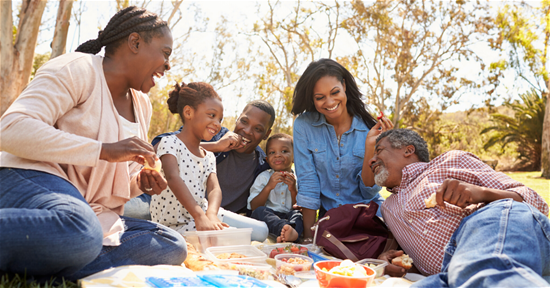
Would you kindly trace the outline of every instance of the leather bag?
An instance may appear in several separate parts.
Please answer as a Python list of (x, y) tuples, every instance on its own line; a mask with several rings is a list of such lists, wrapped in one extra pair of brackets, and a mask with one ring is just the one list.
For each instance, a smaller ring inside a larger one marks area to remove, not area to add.
[(376, 258), (382, 253), (388, 250), (397, 248), (397, 243), (389, 230), (381, 219), (375, 215), (379, 207), (376, 202), (372, 201), (368, 204), (348, 204), (328, 210), (323, 218), (319, 219), (316, 230), (315, 240), (315, 244), (321, 247), (327, 253), (335, 257), (342, 259), (349, 259), (355, 262), (367, 258)]

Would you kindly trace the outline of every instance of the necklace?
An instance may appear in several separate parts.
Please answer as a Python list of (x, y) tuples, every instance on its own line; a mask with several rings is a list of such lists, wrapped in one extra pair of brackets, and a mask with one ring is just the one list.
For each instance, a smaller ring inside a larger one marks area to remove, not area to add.
[(339, 145), (340, 144), (341, 136), (342, 135), (337, 135), (337, 140)]

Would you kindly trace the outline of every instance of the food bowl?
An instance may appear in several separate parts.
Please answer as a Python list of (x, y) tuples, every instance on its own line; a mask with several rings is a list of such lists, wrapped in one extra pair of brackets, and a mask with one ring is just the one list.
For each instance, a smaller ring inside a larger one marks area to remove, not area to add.
[[(351, 287), (357, 288), (362, 287), (360, 288), (368, 287), (373, 281), (375, 277), (376, 273), (373, 269), (361, 264), (358, 264), (366, 270), (367, 277), (344, 276), (330, 273), (328, 271), (333, 268), (341, 264), (342, 260), (328, 260), (326, 261), (320, 261), (315, 263), (314, 266), (316, 277), (321, 288)], [(327, 271), (322, 271), (324, 267)]]
[(377, 259), (367, 258), (354, 263), (364, 265), (375, 270), (376, 274), (375, 278), (376, 277), (380, 277), (384, 275), (384, 273), (385, 267), (389, 264), (386, 261)]
[(307, 256), (295, 254), (280, 254), (275, 256), (276, 265), (276, 269), (277, 273), (288, 275), (296, 275), (294, 274), (312, 270), (311, 269), (311, 265), (313, 264), (313, 260)]

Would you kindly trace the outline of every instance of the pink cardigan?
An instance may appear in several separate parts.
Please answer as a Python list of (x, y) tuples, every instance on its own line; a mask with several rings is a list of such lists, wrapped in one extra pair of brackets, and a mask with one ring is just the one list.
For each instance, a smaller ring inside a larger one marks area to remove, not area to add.
[[(129, 199), (142, 193), (137, 186), (135, 178), (140, 169), (140, 164), (134, 163), (129, 166), (127, 162), (111, 163), (99, 159), (102, 143), (116, 142), (124, 139), (124, 130), (107, 85), (103, 69), (103, 57), (84, 53), (70, 53), (58, 57), (44, 64), (38, 71), (35, 77), (0, 119), (0, 167), (7, 167), (38, 170), (56, 175), (70, 181), (80, 192), (99, 218), (104, 234), (104, 245), (115, 246), (120, 245), (120, 234), (125, 230), (118, 215), (123, 214), (123, 206)], [(152, 109), (148, 96), (141, 92), (131, 89), (136, 120), (140, 123), (141, 135), (147, 135)]]

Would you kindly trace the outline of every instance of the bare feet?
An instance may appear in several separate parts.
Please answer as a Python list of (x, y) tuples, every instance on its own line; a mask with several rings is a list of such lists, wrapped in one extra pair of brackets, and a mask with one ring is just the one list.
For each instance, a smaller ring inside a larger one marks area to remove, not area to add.
[(287, 224), (285, 225), (284, 225), (281, 231), (281, 236), (277, 237), (277, 241), (278, 243), (285, 242), (293, 242), (297, 240), (299, 236), (296, 230), (291, 226)]

